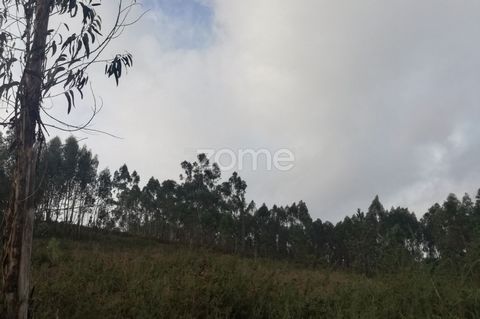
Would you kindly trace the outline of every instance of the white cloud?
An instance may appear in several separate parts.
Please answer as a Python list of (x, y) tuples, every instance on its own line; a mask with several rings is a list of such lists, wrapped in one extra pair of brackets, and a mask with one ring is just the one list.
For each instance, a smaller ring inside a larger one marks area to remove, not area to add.
[[(386, 204), (410, 206), (422, 214), (433, 201), (441, 201), (450, 192), (472, 192), (478, 187), (479, 173), (475, 166), (480, 160), (480, 133), (475, 124), (480, 115), (480, 64), (479, 59), (480, 3), (473, 1), (319, 1), (255, 0), (233, 1), (217, 0), (211, 4), (214, 11), (212, 42), (201, 48), (180, 49), (173, 44), (179, 27), (164, 25), (175, 21), (170, 18), (158, 23), (159, 12), (154, 12), (126, 32), (113, 49), (126, 48), (134, 54), (135, 66), (117, 89), (98, 72), (94, 80), (106, 107), (96, 120), (96, 127), (124, 136), (124, 141), (97, 135), (86, 142), (100, 155), (101, 163), (115, 169), (124, 162), (137, 169), (145, 180), (152, 174), (160, 178), (175, 178), (180, 172), (179, 163), (185, 159), (192, 160), (198, 148), (273, 149), (288, 148), (295, 152), (296, 166), (291, 172), (241, 171), (249, 184), (248, 195), (259, 202), (286, 204), (301, 199), (306, 200), (314, 217), (336, 220), (360, 207), (366, 207), (377, 193)], [(75, 110), (77, 118), (83, 110)]]

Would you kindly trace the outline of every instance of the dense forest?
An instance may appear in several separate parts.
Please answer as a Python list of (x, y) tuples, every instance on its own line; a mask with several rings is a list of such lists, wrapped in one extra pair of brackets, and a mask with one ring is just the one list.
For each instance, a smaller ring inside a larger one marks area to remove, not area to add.
[[(57, 136), (47, 144), (39, 160), (36, 193), (36, 225), (40, 232), (43, 224), (56, 223), (67, 224), (73, 236), (86, 227), (100, 230), (125, 232), (173, 243), (180, 243), (191, 246), (213, 247), (225, 252), (262, 257), (285, 258), (353, 269), (372, 276), (379, 271), (391, 271), (409, 264), (424, 261), (448, 260), (455, 264), (474, 258), (480, 251), (480, 190), (474, 202), (467, 193), (460, 199), (451, 193), (443, 204), (436, 203), (418, 220), (415, 214), (402, 207), (383, 208), (377, 195), (366, 212), (359, 210), (335, 224), (311, 217), (306, 204), (302, 201), (286, 206), (275, 206), (258, 205), (246, 199), (247, 184), (236, 172), (226, 179), (222, 179), (220, 169), (201, 154), (194, 163), (184, 161), (181, 165), (180, 183), (173, 180), (160, 181), (152, 177), (142, 187), (138, 173), (124, 165), (112, 173), (109, 169), (98, 170), (99, 162), (96, 156), (85, 146), (80, 147), (79, 142), (72, 136), (62, 142)], [(0, 174), (2, 181), (0, 190), (2, 211), (6, 203), (8, 191), (8, 168), (11, 163), (7, 138), (3, 136), (0, 140)]]
[[(480, 252), (480, 190), (473, 201), (467, 193), (460, 199), (454, 194), (449, 195), (443, 204), (436, 203), (419, 219), (408, 208), (396, 207), (384, 209), (377, 195), (366, 212), (359, 210), (335, 224), (318, 219), (313, 220), (304, 201), (285, 206), (268, 207), (264, 204), (259, 205), (246, 199), (247, 183), (236, 173), (227, 178), (222, 178), (220, 168), (201, 153), (194, 163), (184, 161), (181, 165), (182, 172), (179, 182), (172, 180), (160, 181), (152, 177), (142, 184), (139, 174), (125, 165), (112, 172), (107, 168), (99, 171), (99, 160), (87, 146), (80, 146), (76, 138), (70, 137), (63, 141), (57, 137), (49, 141), (38, 160), (38, 171), (36, 191), (36, 228), (37, 234), (50, 225), (62, 225), (73, 237), (88, 229), (103, 232), (115, 231), (155, 239), (167, 243), (177, 243), (191, 247), (214, 248), (219, 251), (247, 256), (294, 260), (321, 266), (350, 269), (371, 276), (380, 272), (387, 273), (416, 263), (446, 261), (454, 268), (478, 259)], [(0, 203), (2, 213), (7, 202), (11, 160), (8, 136), (0, 135)]]

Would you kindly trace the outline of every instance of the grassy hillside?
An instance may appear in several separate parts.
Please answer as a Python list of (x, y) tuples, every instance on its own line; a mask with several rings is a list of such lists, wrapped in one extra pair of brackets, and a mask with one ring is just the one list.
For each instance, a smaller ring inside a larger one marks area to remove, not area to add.
[(76, 241), (64, 239), (44, 239), (36, 241), (33, 264), (35, 289), (34, 296), (36, 318), (380, 318), (480, 318), (480, 283), (441, 275), (432, 276), (425, 269), (415, 269), (404, 273), (369, 279), (357, 275), (316, 269), (276, 261), (247, 259), (200, 250), (194, 250), (133, 238), (109, 236), (93, 241)]

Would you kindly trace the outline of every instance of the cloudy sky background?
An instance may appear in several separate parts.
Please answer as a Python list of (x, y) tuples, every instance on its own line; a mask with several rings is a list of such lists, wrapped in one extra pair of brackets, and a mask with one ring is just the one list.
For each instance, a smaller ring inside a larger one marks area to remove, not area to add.
[[(194, 160), (197, 149), (208, 148), (292, 150), (296, 158), (294, 169), (288, 172), (244, 169), (240, 173), (248, 183), (248, 197), (258, 202), (285, 204), (300, 200), (306, 201), (313, 217), (336, 221), (360, 208), (366, 208), (377, 193), (385, 206), (407, 206), (422, 215), (433, 202), (443, 201), (450, 192), (474, 194), (480, 186), (480, 2), (472, 0), (365, 0), (361, 1), (283, 0), (144, 0), (144, 9), (151, 9), (139, 23), (129, 29), (111, 48), (112, 52), (125, 49), (134, 55), (135, 66), (116, 89), (114, 81), (103, 78), (103, 67), (93, 70), (91, 75), (96, 92), (103, 98), (104, 108), (95, 120), (94, 127), (124, 137), (118, 140), (104, 135), (77, 133), (99, 157), (101, 167), (108, 166), (113, 170), (124, 163), (139, 172), (144, 182), (152, 175), (160, 179), (179, 178), (181, 160)], [(77, 107), (67, 119), (79, 123), (87, 116), (88, 107)], [(113, 4), (104, 1), (104, 18), (111, 14)], [(56, 113), (61, 116), (66, 112), (59, 103)]]

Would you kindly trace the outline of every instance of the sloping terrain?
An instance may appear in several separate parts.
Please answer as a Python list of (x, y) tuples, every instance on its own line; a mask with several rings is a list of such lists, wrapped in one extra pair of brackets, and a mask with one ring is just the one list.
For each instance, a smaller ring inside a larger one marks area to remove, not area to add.
[(34, 305), (36, 318), (478, 318), (480, 314), (480, 286), (469, 280), (456, 280), (443, 276), (431, 276), (426, 270), (418, 269), (398, 274), (370, 279), (353, 274), (324, 270), (277, 261), (243, 258), (201, 250), (162, 244), (137, 238), (108, 235), (94, 240), (46, 239), (37, 240), (35, 244), (34, 261)]

